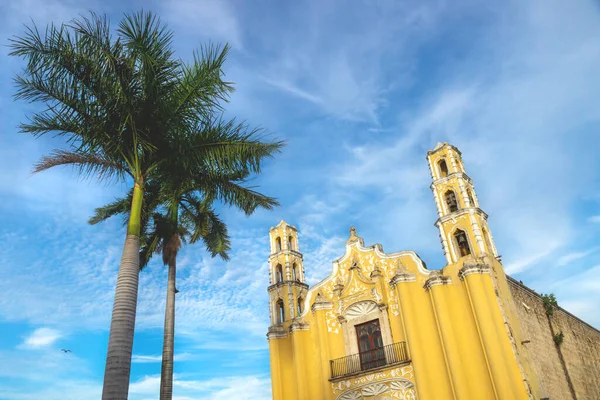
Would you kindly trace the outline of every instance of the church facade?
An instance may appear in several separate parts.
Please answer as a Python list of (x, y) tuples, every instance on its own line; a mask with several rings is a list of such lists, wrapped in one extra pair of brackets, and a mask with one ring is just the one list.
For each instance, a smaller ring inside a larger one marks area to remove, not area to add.
[(557, 315), (566, 314), (564, 326), (576, 326), (587, 341), (573, 337), (582, 360), (561, 354), (560, 345), (552, 340), (554, 333), (551, 316), (538, 314), (541, 297), (505, 275), (484, 211), (480, 208), (472, 181), (466, 173), (460, 151), (445, 142), (426, 154), (433, 180), (431, 185), (438, 214), (436, 223), (447, 264), (440, 270), (429, 270), (413, 250), (386, 254), (381, 245), (367, 246), (352, 227), (343, 257), (333, 261), (332, 274), (311, 288), (304, 283), (303, 257), (299, 250), (297, 229), (283, 221), (270, 230), (271, 253), (269, 257), (270, 276), (269, 297), (271, 325), (268, 330), (273, 400), (444, 399), (600, 399), (600, 332), (557, 307)]

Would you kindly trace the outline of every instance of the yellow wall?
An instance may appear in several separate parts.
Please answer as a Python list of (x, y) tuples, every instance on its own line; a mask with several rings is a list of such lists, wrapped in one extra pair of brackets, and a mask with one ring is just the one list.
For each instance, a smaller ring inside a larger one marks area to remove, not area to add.
[[(343, 257), (333, 262), (332, 274), (309, 290), (297, 282), (282, 282), (269, 286), (271, 306), (280, 298), (288, 302), (290, 292), (293, 299), (304, 298), (302, 315), (288, 315), (282, 324), (273, 319), (268, 335), (271, 357), (273, 396), (274, 400), (334, 400), (375, 399), (377, 395), (403, 399), (503, 399), (510, 400), (539, 398), (539, 390), (526, 349), (522, 348), (518, 321), (501, 263), (495, 258), (496, 252), (484, 212), (464, 198), (467, 188), (475, 195), (471, 181), (465, 174), (459, 151), (445, 144), (428, 154), (433, 180), (432, 188), (438, 211), (438, 225), (443, 250), (449, 263), (441, 271), (428, 271), (414, 252), (408, 251), (386, 254), (380, 245), (365, 247), (362, 239), (352, 230)], [(405, 341), (410, 359), (404, 362), (350, 376), (331, 379), (330, 360), (358, 353), (353, 325), (379, 318), (385, 346)], [(297, 243), (296, 229), (283, 222), (271, 230), (272, 254), (270, 261), (272, 271), (276, 264), (292, 260), (302, 261), (297, 247), (292, 251), (274, 249), (273, 244), (277, 237), (287, 237), (291, 231)], [(471, 254), (465, 257), (457, 256), (453, 234), (458, 227), (467, 233)], [(446, 211), (442, 196), (449, 188), (456, 192), (461, 209), (453, 214)], [(436, 162), (442, 158), (447, 161), (450, 175), (444, 178), (438, 176)]]

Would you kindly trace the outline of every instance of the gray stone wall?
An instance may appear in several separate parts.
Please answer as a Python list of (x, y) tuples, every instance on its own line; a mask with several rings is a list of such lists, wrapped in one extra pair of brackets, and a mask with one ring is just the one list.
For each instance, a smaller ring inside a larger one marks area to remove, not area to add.
[[(561, 308), (555, 310), (549, 321), (544, 308), (541, 296), (512, 278), (508, 277), (508, 281), (520, 321), (524, 341), (530, 341), (525, 344), (532, 358), (540, 383), (543, 395), (553, 400), (564, 400), (573, 399), (568, 382), (569, 376), (577, 400), (600, 400), (600, 331), (589, 325)], [(565, 335), (563, 341), (559, 348), (555, 345), (553, 335), (561, 332)]]

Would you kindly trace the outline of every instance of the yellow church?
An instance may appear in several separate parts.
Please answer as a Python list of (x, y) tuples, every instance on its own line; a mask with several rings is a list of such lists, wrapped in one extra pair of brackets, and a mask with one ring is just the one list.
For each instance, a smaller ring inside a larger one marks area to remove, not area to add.
[[(487, 220), (488, 216), (480, 207), (471, 178), (466, 173), (460, 150), (444, 142), (428, 153), (427, 157), (432, 179), (431, 187), (438, 213), (436, 223), (447, 264), (440, 270), (430, 270), (414, 251), (386, 253), (380, 244), (368, 246), (352, 227), (344, 255), (333, 262), (331, 274), (311, 288), (305, 282), (305, 271), (296, 228), (283, 222), (270, 230), (270, 284), (268, 288), (271, 324), (268, 330), (273, 400), (318, 400), (401, 399), (409, 400), (492, 399), (512, 400), (525, 399), (600, 399), (600, 332), (558, 306), (550, 313), (541, 296), (505, 274)], [(560, 344), (556, 338), (559, 332), (562, 336)]]

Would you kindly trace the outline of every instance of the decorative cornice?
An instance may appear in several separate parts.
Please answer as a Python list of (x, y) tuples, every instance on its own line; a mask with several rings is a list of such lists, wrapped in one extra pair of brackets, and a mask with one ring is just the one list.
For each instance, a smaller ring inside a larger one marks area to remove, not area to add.
[(290, 326), (289, 328), (290, 332), (293, 332), (301, 330), (308, 330), (310, 329), (309, 324), (296, 320), (294, 320)]
[(459, 269), (458, 276), (461, 281), (468, 275), (473, 274), (491, 274), (491, 266), (480, 259), (474, 259), (473, 262), (469, 261), (465, 261), (463, 268)]
[(373, 280), (375, 278), (382, 277), (383, 276), (381, 271), (379, 268), (379, 264), (376, 262), (374, 266), (374, 268), (370, 275), (370, 276)]
[(333, 304), (326, 299), (320, 292), (316, 297), (315, 301), (312, 306), (311, 308), (313, 312), (319, 310), (329, 310), (333, 308)]
[(333, 308), (333, 304), (329, 302), (325, 302), (327, 303), (314, 303), (311, 308), (313, 310), (311, 311), (325, 310), (329, 310)]
[(287, 249), (285, 250), (278, 251), (276, 252), (271, 254), (268, 259), (269, 261), (273, 259), (273, 258), (277, 258), (280, 255), (291, 254), (301, 259), (302, 261), (303, 257), (303, 254), (295, 250), (291, 250)]
[(472, 179), (465, 173), (461, 171), (457, 172), (453, 172), (448, 174), (447, 176), (434, 180), (430, 186), (430, 190), (434, 190), (437, 185), (446, 183), (454, 178), (461, 178), (468, 182), (469, 184), (473, 185)]
[(398, 283), (405, 282), (415, 282), (416, 280), (416, 274), (412, 274), (407, 272), (405, 268), (400, 264), (395, 274), (390, 281), (390, 284), (392, 288), (396, 286)]
[(432, 271), (429, 280), (428, 278), (423, 286), (426, 291), (430, 290), (433, 286), (442, 285), (451, 283), (451, 277), (443, 275), (443, 271), (441, 270), (434, 270), (436, 271)]
[(287, 337), (287, 333), (285, 329), (284, 329), (282, 325), (273, 325), (268, 328), (267, 338), (268, 340), (273, 339), (283, 338)]
[(287, 280), (273, 284), (268, 287), (268, 291), (271, 291), (277, 288), (285, 286), (296, 286), (301, 288), (301, 290), (307, 290), (309, 289), (309, 285), (299, 281), (290, 280)]
[(338, 280), (334, 286), (333, 291), (334, 294), (338, 297), (340, 297), (341, 293), (344, 289), (344, 284), (340, 281), (339, 277)]
[(466, 214), (472, 214), (476, 213), (481, 215), (484, 220), (487, 220), (488, 216), (485, 212), (478, 207), (471, 207), (467, 208), (462, 208), (458, 210), (440, 217), (435, 221), (434, 226), (438, 227), (442, 223), (452, 220), (454, 218), (459, 217)]

